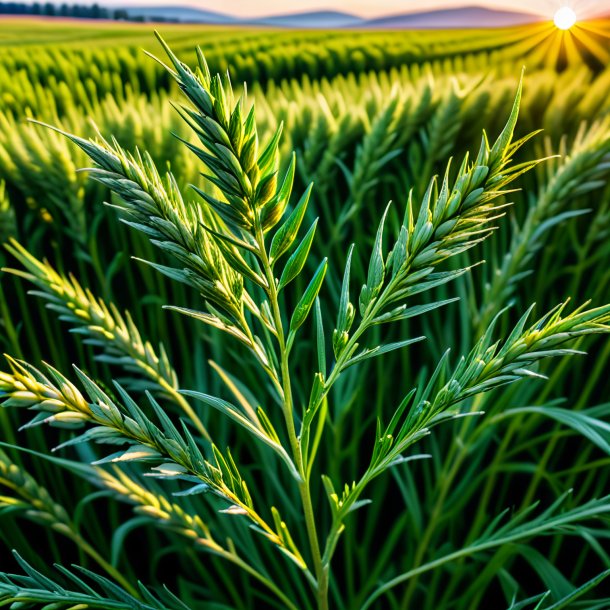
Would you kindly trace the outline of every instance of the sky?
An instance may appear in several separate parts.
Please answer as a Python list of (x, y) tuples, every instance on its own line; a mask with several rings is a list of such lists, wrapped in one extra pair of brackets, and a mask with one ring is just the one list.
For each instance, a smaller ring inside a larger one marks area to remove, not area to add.
[[(99, 4), (116, 7), (129, 6), (192, 6), (203, 9), (225, 13), (241, 17), (258, 17), (267, 15), (319, 10), (334, 10), (347, 12), (365, 17), (375, 17), (406, 12), (417, 12), (443, 8), (451, 8), (476, 5), (494, 9), (522, 11), (536, 14), (550, 19), (559, 8), (565, 5), (572, 6), (579, 17), (584, 18), (610, 10), (610, 0), (287, 0), (281, 3), (276, 0), (96, 0)], [(92, 4), (95, 0), (68, 0), (69, 3)]]

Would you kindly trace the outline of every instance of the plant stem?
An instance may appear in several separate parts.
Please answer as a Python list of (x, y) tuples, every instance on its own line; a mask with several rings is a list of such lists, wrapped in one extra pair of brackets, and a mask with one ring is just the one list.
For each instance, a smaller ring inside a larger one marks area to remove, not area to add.
[(141, 595), (134, 586), (130, 584), (117, 568), (112, 565), (107, 561), (87, 542), (78, 534), (73, 535), (74, 542), (92, 559), (127, 591), (136, 598), (141, 599)]
[[(463, 442), (471, 422), (466, 418), (462, 423), (457, 438), (461, 440), (452, 444), (448, 457), (444, 461), (444, 468), (438, 478), (441, 486), (436, 498), (428, 523), (418, 547), (413, 563), (412, 571), (416, 574), (416, 568), (420, 566), (428, 549), (430, 541), (436, 530), (446, 499), (454, 480), (458, 474), (463, 463), (469, 452), (469, 446), (467, 442)], [(401, 605), (403, 609), (408, 608), (417, 584), (417, 579), (412, 579), (405, 592)], [(479, 400), (475, 399), (471, 408), (471, 413), (478, 410)]]
[(257, 228), (257, 238), (261, 260), (269, 288), (268, 293), (275, 324), (280, 353), (282, 394), (283, 403), (282, 408), (292, 453), (297, 470), (301, 478), (299, 489), (309, 544), (313, 560), (316, 579), (316, 597), (319, 610), (328, 610), (328, 566), (323, 565), (316, 525), (308, 474), (304, 464), (299, 439), (297, 438), (294, 419), (288, 352), (279, 304), (277, 285), (265, 247), (262, 226)]
[(298, 610), (294, 603), (268, 578), (234, 553), (231, 553), (219, 546), (213, 552), (238, 566), (254, 578), (263, 584), (277, 596), (286, 606), (290, 610)]
[(4, 330), (7, 340), (7, 349), (9, 344), (13, 354), (20, 358), (23, 358), (23, 353), (21, 350), (17, 331), (12, 321), (3, 289), (0, 283), (0, 313), (2, 317)]

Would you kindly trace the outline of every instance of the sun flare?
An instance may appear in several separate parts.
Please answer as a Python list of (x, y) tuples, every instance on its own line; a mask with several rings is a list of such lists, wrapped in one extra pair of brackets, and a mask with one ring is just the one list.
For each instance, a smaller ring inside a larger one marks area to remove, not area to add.
[(562, 30), (569, 30), (576, 22), (577, 18), (575, 13), (573, 9), (567, 6), (564, 6), (555, 13), (554, 20), (556, 27)]

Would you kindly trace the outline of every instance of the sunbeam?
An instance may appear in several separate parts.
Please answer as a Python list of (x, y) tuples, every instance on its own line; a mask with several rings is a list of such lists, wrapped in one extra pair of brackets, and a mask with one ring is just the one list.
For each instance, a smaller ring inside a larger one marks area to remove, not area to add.
[[(592, 36), (587, 34), (587, 32), (582, 29), (574, 28), (573, 33), (574, 37), (593, 55), (603, 64), (606, 65), (610, 62), (610, 44), (605, 47)], [(610, 39), (606, 38), (606, 44)]]
[(569, 4), (561, 2), (548, 3), (548, 20), (533, 25), (525, 26), (519, 30), (518, 38), (505, 46), (503, 52), (506, 57), (521, 57), (529, 67), (543, 66), (562, 69), (582, 62), (597, 70), (610, 64), (610, 29), (608, 20), (599, 19), (599, 6), (585, 0), (572, 0)]

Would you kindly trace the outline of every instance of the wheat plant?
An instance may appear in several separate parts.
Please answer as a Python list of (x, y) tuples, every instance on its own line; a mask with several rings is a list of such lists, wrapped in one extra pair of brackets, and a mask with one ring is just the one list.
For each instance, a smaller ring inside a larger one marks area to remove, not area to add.
[[(395, 143), (408, 141), (410, 134), (388, 134), (399, 119), (398, 97), (385, 100), (355, 157), (354, 172), (346, 172), (350, 191), (336, 218), (312, 217), (313, 184), (295, 192), (298, 158), (282, 155), (282, 122), (264, 143), (260, 137), (255, 109), (244, 93), (235, 94), (228, 75), (212, 74), (200, 49), (193, 71), (159, 38), (169, 60), (165, 68), (188, 102), (176, 107), (191, 133), (179, 137), (201, 165), (204, 181), (184, 189), (170, 169), (160, 170), (147, 151), (127, 150), (115, 138), (66, 136), (92, 160), (89, 176), (111, 194), (109, 204), (130, 230), (142, 234), (164, 259), (147, 250), (132, 253), (141, 263), (192, 291), (192, 307), (165, 302), (170, 323), (178, 313), (203, 329), (221, 354), (206, 365), (220, 380), (220, 391), (181, 385), (181, 373), (162, 344), (154, 349), (132, 317), (11, 239), (6, 250), (21, 267), (5, 269), (35, 286), (34, 292), (97, 356), (99, 378), (76, 363), (72, 371), (8, 355), (6, 371), (0, 374), (0, 399), (10, 413), (21, 406), (35, 415), (21, 426), (26, 433), (44, 424), (62, 429), (55, 449), (70, 457), (30, 457), (51, 463), (120, 503), (129, 503), (150, 528), (175, 537), (178, 555), (200, 550), (211, 556), (199, 573), (205, 586), (188, 588), (176, 577), (177, 592), (150, 589), (117, 569), (118, 550), (110, 560), (80, 533), (77, 523), (40, 483), (6, 453), (0, 453), (0, 485), (7, 490), (1, 502), (65, 535), (106, 573), (63, 566), (45, 575), (16, 554), (23, 575), (0, 575), (0, 607), (103, 608), (267, 607), (300, 609), (420, 607), (475, 608), (478, 592), (459, 598), (460, 567), (488, 563), (490, 577), (500, 580), (511, 608), (563, 608), (587, 598), (609, 574), (603, 568), (579, 584), (520, 600), (511, 567), (517, 552), (538, 538), (572, 536), (591, 545), (608, 566), (597, 524), (610, 514), (610, 495), (593, 493), (572, 502), (568, 485), (538, 508), (534, 496), (520, 509), (487, 514), (484, 493), (476, 519), (457, 544), (435, 545), (446, 500), (458, 470), (443, 473), (441, 493), (421, 500), (422, 493), (435, 489), (418, 465), (438, 460), (434, 438), (445, 429), (469, 441), (450, 454), (463, 466), (488, 439), (489, 426), (535, 414), (545, 415), (592, 440), (603, 451), (610, 449), (607, 426), (596, 412), (573, 414), (552, 404), (499, 404), (519, 384), (532, 388), (550, 374), (547, 360), (581, 355), (586, 337), (610, 332), (610, 305), (569, 304), (567, 299), (534, 317), (534, 304), (525, 308), (504, 334), (515, 285), (540, 249), (545, 231), (579, 213), (563, 211), (571, 197), (597, 188), (608, 167), (608, 131), (602, 124), (580, 134), (571, 157), (561, 165), (510, 241), (501, 272), (487, 285), (472, 323), (471, 348), (455, 359), (446, 350), (430, 370), (413, 358), (397, 374), (418, 381), (398, 400), (381, 392), (384, 359), (407, 352), (425, 353), (425, 320), (436, 310), (469, 307), (459, 296), (484, 244), (503, 222), (511, 193), (542, 160), (515, 160), (536, 134), (514, 136), (523, 92), (520, 84), (506, 124), (494, 141), (483, 132), (477, 152), (448, 165), (439, 179), (434, 167), (452, 148), (461, 124), (452, 123), (460, 98), (452, 88), (441, 102), (424, 140), (426, 156), (412, 191), (379, 215), (373, 243), (345, 244), (345, 233), (375, 191), (375, 174), (400, 155)], [(422, 577), (440, 578), (445, 569), (455, 579), (447, 589), (421, 587)], [(366, 550), (360, 568), (366, 578), (354, 579), (351, 552), (356, 542)], [(217, 559), (244, 573), (245, 580), (233, 579)], [(201, 337), (196, 330), (183, 349), (192, 350)], [(329, 240), (315, 245), (318, 223)], [(437, 502), (430, 513), (418, 511), (426, 502)], [(329, 157), (320, 173), (332, 175)], [(600, 597), (587, 608), (605, 607)], [(341, 464), (348, 441), (348, 465)], [(362, 539), (357, 527), (368, 520)], [(74, 223), (84, 218), (76, 206)]]

